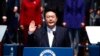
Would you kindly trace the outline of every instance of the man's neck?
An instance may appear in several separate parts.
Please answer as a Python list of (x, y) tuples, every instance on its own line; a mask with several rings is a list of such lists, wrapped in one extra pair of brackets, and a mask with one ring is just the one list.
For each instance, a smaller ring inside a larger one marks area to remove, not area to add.
[(52, 29), (56, 26), (47, 26), (48, 28)]
[(56, 26), (50, 27), (47, 26), (47, 28), (52, 30), (55, 31), (56, 31)]

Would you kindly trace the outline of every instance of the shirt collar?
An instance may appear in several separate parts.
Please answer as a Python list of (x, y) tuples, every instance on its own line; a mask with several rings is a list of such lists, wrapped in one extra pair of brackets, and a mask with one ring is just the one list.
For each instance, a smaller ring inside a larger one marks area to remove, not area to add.
[(56, 31), (56, 25), (55, 27), (51, 29), (48, 27), (47, 26), (47, 30), (48, 32), (52, 31)]

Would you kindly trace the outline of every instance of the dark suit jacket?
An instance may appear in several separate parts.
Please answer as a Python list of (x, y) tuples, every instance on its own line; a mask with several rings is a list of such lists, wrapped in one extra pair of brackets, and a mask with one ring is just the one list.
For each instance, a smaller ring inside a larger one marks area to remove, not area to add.
[(12, 11), (13, 11), (14, 6), (19, 6), (19, 4), (20, 0), (8, 0), (7, 5), (7, 9), (8, 9)]
[[(43, 28), (36, 30), (37, 31), (33, 33), (35, 34), (30, 35), (28, 38), (29, 42), (28, 40), (28, 46), (35, 47), (49, 47), (49, 45), (47, 33), (46, 27), (44, 28)], [(55, 37), (54, 38), (53, 42), (52, 47), (70, 47), (70, 41), (67, 30), (65, 28), (59, 27), (57, 26), (56, 30), (54, 34)]]
[[(6, 24), (7, 24), (9, 30), (13, 30), (12, 31), (17, 29), (18, 23), (18, 19), (19, 18), (15, 17), (15, 12), (13, 12), (15, 6), (17, 6), (19, 8), (20, 3), (18, 2), (21, 0), (8, 0), (6, 3), (6, 12), (7, 20)], [(19, 10), (19, 9), (18, 8), (18, 10)]]

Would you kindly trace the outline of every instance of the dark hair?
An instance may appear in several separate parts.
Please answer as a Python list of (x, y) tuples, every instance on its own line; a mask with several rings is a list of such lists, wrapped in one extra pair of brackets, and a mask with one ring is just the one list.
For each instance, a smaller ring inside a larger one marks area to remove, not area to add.
[(46, 9), (44, 12), (44, 17), (45, 17), (47, 12), (51, 11), (55, 13), (57, 17), (57, 11), (54, 9)]

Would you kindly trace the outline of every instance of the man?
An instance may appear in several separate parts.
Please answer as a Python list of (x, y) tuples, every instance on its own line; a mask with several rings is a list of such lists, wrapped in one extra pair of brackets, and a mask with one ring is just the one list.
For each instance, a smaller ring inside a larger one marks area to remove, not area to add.
[(58, 19), (57, 16), (56, 12), (53, 10), (48, 10), (45, 12), (45, 16), (46, 26), (39, 29), (36, 29), (35, 23), (33, 20), (30, 24), (29, 29), (29, 34), (30, 34), (32, 35), (29, 35), (28, 39), (29, 37), (29, 41), (28, 46), (37, 47), (70, 47), (70, 38), (69, 40), (67, 29), (66, 29), (62, 27), (57, 26), (56, 23)]
[(100, 26), (98, 25), (100, 24), (99, 21), (100, 21), (98, 15), (99, 17), (98, 13), (100, 9), (100, 0), (92, 0), (91, 2), (90, 15), (90, 25)]
[(98, 9), (96, 17), (96, 26), (100, 26), (100, 9)]
[(85, 19), (85, 24), (87, 27), (90, 23), (89, 22), (90, 12), (91, 4), (91, 0), (85, 0), (85, 17), (86, 21)]
[(90, 27), (92, 25), (93, 26), (94, 25), (98, 25), (98, 19), (97, 18), (99, 17), (97, 17), (99, 9), (100, 9), (100, 1), (98, 0), (91, 0), (90, 4), (91, 2), (90, 6), (91, 5), (89, 10), (90, 16), (90, 20), (89, 18), (90, 22), (89, 20), (90, 25), (89, 23)]
[(40, 27), (42, 22), (41, 15), (41, 1), (39, 0), (22, 0), (20, 14), (20, 26), (23, 32), (24, 37), (23, 40), (23, 44), (26, 44), (27, 42), (28, 32), (27, 34), (28, 30), (29, 24), (33, 19), (35, 22), (37, 27), (39, 28)]
[(19, 7), (19, 0), (3, 0), (5, 1), (4, 4), (4, 6), (5, 4), (3, 13), (2, 18), (3, 24), (5, 24), (9, 27), (7, 27), (8, 31), (7, 29), (7, 36), (8, 34), (7, 39), (9, 36), (10, 40), (9, 38), (10, 42), (11, 43), (16, 42), (16, 37), (15, 39), (16, 35), (15, 37), (17, 31), (18, 23), (18, 19), (19, 18), (15, 17), (15, 15), (18, 11)]

